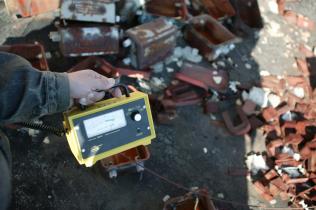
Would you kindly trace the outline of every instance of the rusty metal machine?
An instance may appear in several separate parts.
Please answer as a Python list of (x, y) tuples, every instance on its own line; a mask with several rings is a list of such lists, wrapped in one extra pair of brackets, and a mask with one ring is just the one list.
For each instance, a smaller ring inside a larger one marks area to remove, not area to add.
[(118, 154), (100, 160), (100, 164), (103, 169), (108, 173), (110, 179), (111, 178), (115, 178), (118, 176), (118, 172), (124, 170), (130, 170), (135, 167), (136, 171), (136, 172), (140, 173), (144, 171), (144, 167), (145, 161), (149, 159), (150, 158), (150, 154), (149, 150), (146, 146), (142, 145), (137, 147), (136, 147), (122, 152)]
[(212, 60), (216, 58), (220, 54), (225, 51), (229, 51), (229, 48), (233, 45), (230, 45), (239, 41), (239, 39), (221, 24), (212, 17), (208, 15), (201, 15), (193, 18), (189, 21), (191, 23), (186, 26), (185, 31), (185, 38), (188, 43), (193, 47), (198, 49), (204, 57), (208, 60)]
[(159, 18), (151, 22), (129, 29), (126, 33), (131, 41), (131, 49), (130, 51), (131, 63), (135, 68), (142, 69), (154, 64), (164, 58), (173, 50), (176, 45), (176, 36), (177, 28), (163, 18)]
[(113, 27), (105, 26), (87, 26), (83, 27), (77, 26), (69, 26), (67, 27), (59, 27), (57, 32), (50, 32), (50, 38), (54, 41), (59, 43), (60, 49), (63, 55), (67, 57), (90, 56), (94, 55), (117, 54), (119, 51), (119, 28), (114, 26)]
[(116, 4), (117, 0), (63, 0), (61, 4), (60, 15), (61, 19), (70, 20), (82, 21), (93, 22), (99, 22), (114, 23), (119, 22), (119, 18), (116, 15)]
[(36, 68), (42, 71), (49, 71), (49, 68), (48, 63), (46, 57), (50, 57), (50, 53), (46, 53), (43, 45), (37, 42), (33, 43), (35, 44), (25, 44), (5, 45), (1, 45), (0, 47), (0, 51), (16, 54), (24, 58), (30, 62), (34, 68)]

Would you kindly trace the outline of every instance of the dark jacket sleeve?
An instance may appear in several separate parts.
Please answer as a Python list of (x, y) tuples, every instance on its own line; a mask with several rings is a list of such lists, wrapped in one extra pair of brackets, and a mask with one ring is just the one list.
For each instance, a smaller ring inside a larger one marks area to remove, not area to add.
[(69, 81), (66, 73), (42, 72), (32, 67), (30, 63), (24, 59), (16, 55), (0, 52), (0, 124), (8, 124), (18, 122), (26, 122), (44, 115), (65, 111), (70, 106)]

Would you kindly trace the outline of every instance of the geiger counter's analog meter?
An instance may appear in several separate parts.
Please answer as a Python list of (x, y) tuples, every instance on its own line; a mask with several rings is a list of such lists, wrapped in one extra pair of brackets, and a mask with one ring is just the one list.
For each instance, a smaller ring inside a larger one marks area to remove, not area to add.
[(104, 133), (108, 133), (109, 132), (126, 126), (127, 124), (123, 109), (122, 109), (115, 111), (95, 117), (88, 119), (83, 121), (86, 132), (87, 133), (87, 137), (90, 138), (97, 136)]

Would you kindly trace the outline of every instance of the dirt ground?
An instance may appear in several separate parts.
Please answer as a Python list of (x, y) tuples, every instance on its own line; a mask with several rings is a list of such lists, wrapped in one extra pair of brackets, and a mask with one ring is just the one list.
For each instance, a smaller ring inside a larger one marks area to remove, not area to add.
[[(70, 151), (66, 139), (49, 136), (49, 143), (41, 143), (25, 134), (9, 131), (13, 157), (13, 200), (10, 209), (89, 209), (124, 210), (163, 210), (163, 200), (164, 195), (176, 196), (185, 195), (184, 191), (173, 186), (145, 171), (141, 179), (139, 174), (131, 170), (120, 173), (116, 180), (109, 180), (108, 174), (96, 167), (88, 168), (78, 165)], [(231, 136), (223, 126), (213, 125), (209, 116), (203, 114), (200, 106), (190, 106), (178, 110), (179, 117), (174, 120), (171, 125), (156, 125), (157, 137), (149, 147), (152, 156), (145, 164), (148, 168), (188, 188), (193, 187), (207, 188), (212, 197), (240, 203), (246, 206), (215, 201), (218, 209), (224, 210), (239, 209), (237, 210), (249, 209), (246, 204), (270, 206), (259, 198), (247, 176), (237, 175), (232, 176), (228, 173), (229, 169), (239, 169), (245, 167), (245, 155), (252, 151), (261, 151), (265, 149), (264, 141), (260, 132), (256, 132), (250, 135), (239, 137)], [(220, 58), (213, 63), (225, 63), (221, 68), (230, 72), (231, 81), (247, 82), (260, 79), (260, 71), (268, 71), (273, 74), (297, 74), (294, 57), (297, 53), (297, 47), (299, 43), (304, 43), (311, 47), (315, 45), (315, 34), (298, 28), (285, 22), (279, 15), (274, 13), (273, 0), (259, 0), (260, 9), (264, 22), (264, 28), (260, 30), (251, 30), (249, 36), (243, 39), (228, 56)], [(56, 52), (59, 46), (49, 40), (48, 33), (55, 30), (52, 21), (52, 16), (47, 15), (19, 21), (13, 20), (6, 14), (3, 4), (0, 3), (0, 44), (27, 43), (38, 41), (44, 44), (47, 51)], [(290, 8), (316, 21), (316, 0), (301, 0), (287, 3)], [(64, 72), (74, 63), (81, 59), (72, 59), (70, 63), (67, 58), (55, 56), (48, 61), (52, 71)], [(278, 202), (275, 206), (284, 207), (286, 203)], [(251, 68), (246, 68), (245, 64), (250, 64)], [(234, 60), (232, 65), (228, 58)]]

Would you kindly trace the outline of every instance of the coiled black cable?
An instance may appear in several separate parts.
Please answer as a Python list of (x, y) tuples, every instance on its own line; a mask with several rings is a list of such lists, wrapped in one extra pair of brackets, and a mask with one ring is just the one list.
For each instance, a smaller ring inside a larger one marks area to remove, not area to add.
[(16, 125), (20, 126), (37, 130), (47, 131), (61, 137), (65, 135), (66, 131), (62, 128), (58, 128), (53, 126), (51, 126), (44, 124), (32, 122), (19, 122), (21, 123), (16, 123)]

